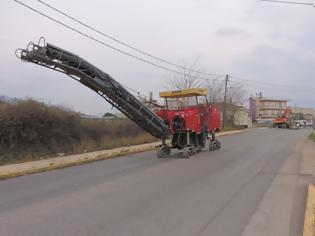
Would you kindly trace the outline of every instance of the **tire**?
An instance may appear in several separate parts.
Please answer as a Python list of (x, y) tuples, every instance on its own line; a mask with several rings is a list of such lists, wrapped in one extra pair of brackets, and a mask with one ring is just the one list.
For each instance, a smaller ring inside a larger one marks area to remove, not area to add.
[(163, 157), (162, 148), (160, 147), (159, 146), (156, 150), (157, 156), (158, 158), (162, 158)]
[(191, 148), (185, 148), (183, 151), (183, 156), (187, 159), (191, 158), (189, 157), (192, 156), (193, 152)]
[(220, 141), (216, 141), (217, 149), (220, 149), (221, 147), (221, 142)]
[(170, 155), (171, 151), (171, 148), (169, 147), (158, 147), (156, 150), (157, 156), (158, 158), (162, 158)]
[(209, 151), (214, 151), (215, 149), (214, 144), (215, 143), (210, 141), (209, 144)]
[(166, 156), (170, 156), (171, 152), (171, 147), (167, 146), (165, 149), (165, 154)]

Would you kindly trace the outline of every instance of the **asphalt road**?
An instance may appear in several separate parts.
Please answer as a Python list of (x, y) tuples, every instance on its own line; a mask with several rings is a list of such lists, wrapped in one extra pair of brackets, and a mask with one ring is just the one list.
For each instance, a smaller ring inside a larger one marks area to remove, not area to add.
[[(0, 235), (7, 236), (70, 236), (74, 235), (145, 236), (164, 236), (169, 235), (188, 236), (235, 236), (242, 235), (246, 227), (248, 232), (256, 228), (248, 229), (248, 225), (262, 201), (267, 191), (274, 181), (275, 177), (289, 156), (294, 157), (296, 145), (307, 136), (308, 130), (298, 130), (259, 129), (220, 138), (224, 146), (220, 151), (210, 152), (205, 150), (188, 160), (176, 155), (170, 158), (157, 159), (154, 152), (147, 152), (84, 165), (0, 181)], [(301, 222), (296, 227), (301, 229)]]

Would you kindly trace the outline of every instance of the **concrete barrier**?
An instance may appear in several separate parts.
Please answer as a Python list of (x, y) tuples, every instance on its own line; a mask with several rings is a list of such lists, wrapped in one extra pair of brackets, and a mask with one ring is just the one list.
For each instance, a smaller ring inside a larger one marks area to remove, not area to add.
[[(41, 172), (49, 170), (67, 167), (99, 160), (103, 160), (125, 155), (140, 152), (152, 150), (162, 142), (154, 142), (152, 143), (132, 146), (128, 147), (124, 147), (108, 150), (97, 151), (93, 152), (78, 154), (52, 158), (43, 160), (34, 161), (16, 164), (12, 164), (3, 166), (0, 166), (0, 179), (4, 179), (19, 176), (28, 174)], [(231, 131), (219, 133), (218, 132), (217, 137), (233, 134), (243, 133), (246, 130), (238, 130), (236, 131)]]

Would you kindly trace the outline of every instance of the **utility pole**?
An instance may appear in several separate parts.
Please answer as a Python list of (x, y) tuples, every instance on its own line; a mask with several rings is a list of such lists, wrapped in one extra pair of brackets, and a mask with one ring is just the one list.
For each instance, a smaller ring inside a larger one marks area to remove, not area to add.
[(223, 129), (226, 123), (226, 104), (227, 100), (226, 102), (227, 98), (227, 88), (229, 77), (229, 76), (227, 73), (225, 80), (225, 84), (224, 97), (223, 112), (223, 120), (222, 127)]

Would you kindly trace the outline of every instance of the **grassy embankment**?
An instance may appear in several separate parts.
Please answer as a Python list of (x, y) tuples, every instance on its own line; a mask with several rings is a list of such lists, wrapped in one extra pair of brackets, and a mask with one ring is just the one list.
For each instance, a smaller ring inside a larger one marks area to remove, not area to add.
[(103, 120), (105, 119), (84, 119), (77, 113), (62, 107), (52, 106), (29, 99), (25, 100), (10, 100), (0, 99), (0, 165), (11, 163), (15, 163), (48, 158), (55, 156), (61, 153), (66, 154), (72, 154), (113, 148), (152, 142), (156, 140), (155, 138), (145, 132), (131, 121), (127, 119)]
[(315, 132), (313, 132), (309, 135), (309, 139), (315, 142)]

